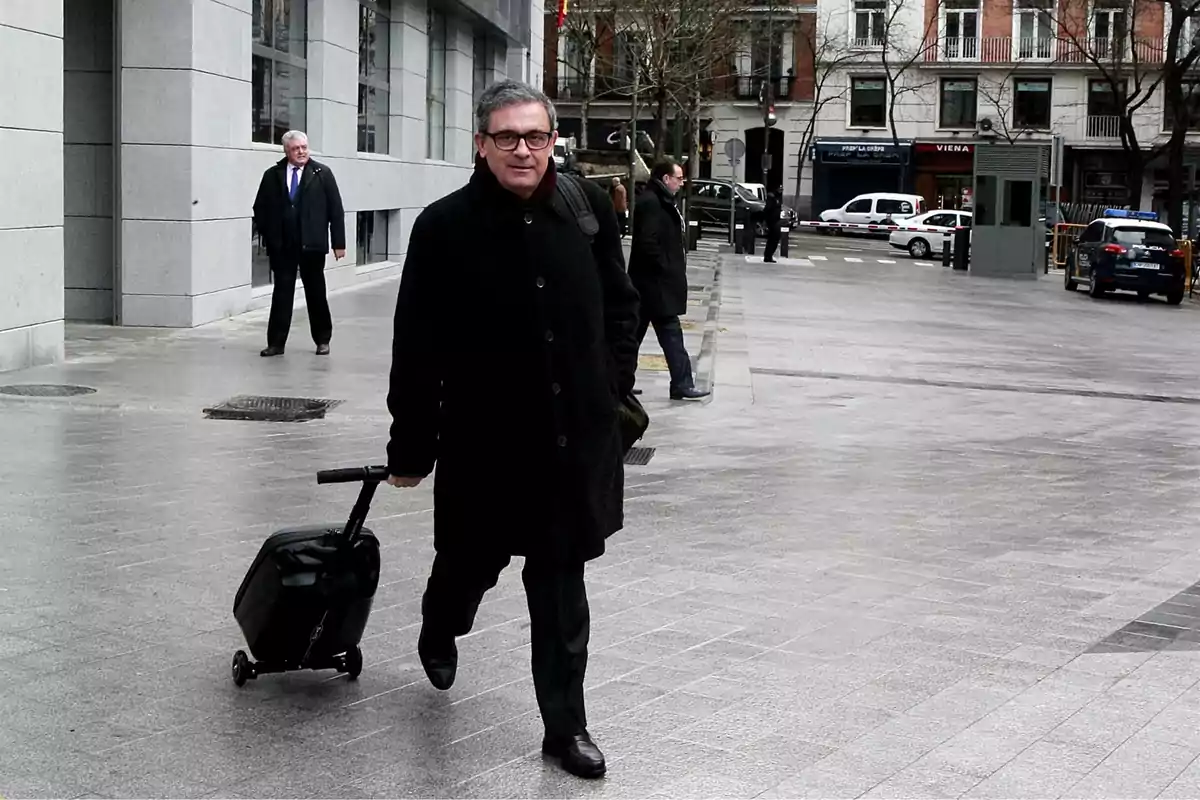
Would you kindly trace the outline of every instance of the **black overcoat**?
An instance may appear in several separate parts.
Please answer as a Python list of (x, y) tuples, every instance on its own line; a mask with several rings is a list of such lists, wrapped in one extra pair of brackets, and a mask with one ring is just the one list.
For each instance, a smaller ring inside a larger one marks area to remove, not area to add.
[(682, 225), (682, 220), (672, 196), (659, 181), (653, 180), (639, 196), (635, 203), (629, 273), (632, 281), (641, 298), (641, 314), (648, 319), (684, 315), (687, 310), (688, 286)]
[(623, 526), (623, 454), (615, 416), (616, 398), (632, 388), (637, 355), (637, 296), (626, 274), (615, 214), (606, 192), (590, 182), (581, 181), (601, 225), (591, 246), (567, 206), (556, 195), (553, 163), (534, 197), (525, 202), (502, 187), (482, 161), (467, 186), (429, 205), (414, 222), (398, 294), (388, 404), (393, 420), (387, 459), (391, 475), (425, 477), (435, 468), (435, 549), (471, 557), (496, 551), (572, 564), (602, 555), (606, 538)]
[[(311, 159), (305, 165), (298, 188), (296, 201), (302, 252), (329, 253), (331, 237), (333, 250), (346, 250), (345, 217), (343, 202), (334, 174), (326, 165)], [(280, 255), (285, 251), (284, 217), (286, 206), (291, 204), (287, 184), (287, 161), (285, 157), (264, 172), (253, 208), (253, 217), (256, 229), (261, 236), (269, 254)]]

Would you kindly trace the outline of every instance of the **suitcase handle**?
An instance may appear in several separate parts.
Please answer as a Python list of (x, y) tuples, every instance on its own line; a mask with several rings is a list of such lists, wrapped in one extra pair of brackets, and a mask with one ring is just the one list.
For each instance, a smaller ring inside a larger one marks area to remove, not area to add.
[(370, 482), (379, 483), (388, 479), (388, 469), (383, 466), (369, 466), (367, 467), (347, 468), (324, 470), (317, 473), (317, 484), (323, 484), (357, 482)]
[(361, 533), (373, 498), (378, 485), (388, 478), (388, 469), (383, 466), (368, 466), (366, 467), (333, 469), (318, 472), (317, 477), (318, 484), (361, 482), (362, 487), (344, 529), (343, 538), (344, 547), (352, 545)]

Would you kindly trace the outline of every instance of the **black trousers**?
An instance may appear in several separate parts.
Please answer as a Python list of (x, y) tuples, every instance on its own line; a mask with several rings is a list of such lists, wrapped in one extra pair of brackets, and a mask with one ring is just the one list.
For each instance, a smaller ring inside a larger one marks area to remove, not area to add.
[(770, 227), (767, 232), (766, 243), (764, 253), (764, 260), (768, 260), (772, 259), (779, 244), (781, 236), (781, 229), (777, 227)]
[(653, 323), (657, 338), (665, 356), (670, 374), (670, 391), (694, 388), (694, 380), (690, 358), (686, 349), (682, 328), (678, 316), (662, 316), (640, 320), (637, 335), (639, 348), (650, 326)]
[(303, 283), (312, 337), (316, 345), (329, 344), (332, 333), (332, 320), (327, 298), (324, 271), (326, 256), (322, 253), (290, 253), (277, 256), (272, 255), (270, 260), (274, 286), (267, 334), (268, 346), (284, 348), (290, 331), (297, 273)]
[(628, 216), (627, 212), (616, 212), (620, 230), (620, 233), (622, 237), (626, 235), (628, 231), (627, 230)]
[[(547, 735), (551, 737), (568, 737), (585, 732), (587, 723), (584, 702), (584, 683), (590, 627), (590, 617), (584, 582), (584, 564), (566, 566), (542, 564), (527, 558), (522, 574), (531, 621), (532, 672), (537, 700)], [(439, 633), (463, 636), (471, 630), (480, 603), (485, 593), (496, 585), (500, 574), (511, 560), (505, 555), (454, 557), (439, 552), (435, 557), (422, 604), (423, 625)]]

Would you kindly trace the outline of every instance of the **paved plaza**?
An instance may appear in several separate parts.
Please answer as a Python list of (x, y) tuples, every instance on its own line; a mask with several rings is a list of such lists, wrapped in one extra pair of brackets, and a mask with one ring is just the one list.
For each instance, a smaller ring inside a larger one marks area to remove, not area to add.
[[(432, 555), (432, 489), (380, 490), (369, 524), (383, 541), (383, 577), (363, 646), (366, 668), (357, 682), (331, 673), (271, 674), (237, 689), (228, 676), (231, 653), (245, 645), (231, 614), (234, 593), (263, 538), (279, 526), (344, 518), (355, 489), (314, 484), (317, 469), (380, 462), (387, 436), (386, 393), (396, 283), (378, 283), (333, 297), (333, 357), (314, 357), (300, 313), (285, 358), (261, 360), (265, 312), (187, 331), (73, 328), (67, 364), (0, 376), (0, 384), (68, 383), (98, 390), (72, 399), (0, 398), (0, 680), (0, 795), (7, 797), (768, 797), (1200, 797), (1200, 307), (1068, 294), (1053, 274), (1033, 283), (982, 280), (891, 254), (883, 244), (810, 239), (779, 264), (706, 250), (693, 259), (688, 341), (711, 402), (670, 403), (656, 343), (648, 336), (641, 372), (655, 458), (627, 470), (627, 526), (587, 570), (593, 623), (587, 697), (591, 730), (610, 761), (606, 779), (584, 783), (545, 761), (529, 666), (528, 620), (517, 564), (486, 598), (473, 633), (460, 641), (459, 681), (445, 694), (427, 685), (416, 654), (420, 596)], [(288, 424), (205, 419), (203, 408), (243, 393), (341, 400), (325, 420)]]

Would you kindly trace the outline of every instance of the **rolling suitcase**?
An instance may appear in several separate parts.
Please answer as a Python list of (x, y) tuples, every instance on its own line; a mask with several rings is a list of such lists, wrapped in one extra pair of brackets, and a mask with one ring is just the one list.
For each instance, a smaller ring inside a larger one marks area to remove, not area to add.
[(232, 677), (238, 687), (262, 674), (301, 670), (335, 669), (354, 678), (361, 673), (363, 661), (359, 644), (369, 616), (380, 573), (379, 543), (373, 532), (363, 526), (376, 489), (388, 476), (384, 466), (321, 471), (317, 477), (318, 484), (362, 482), (362, 488), (346, 524), (283, 529), (268, 537), (250, 567), (236, 595), (233, 611), (255, 662), (241, 649), (233, 656)]

